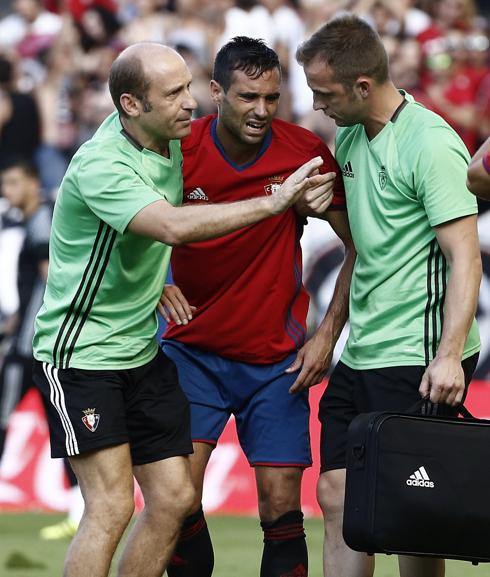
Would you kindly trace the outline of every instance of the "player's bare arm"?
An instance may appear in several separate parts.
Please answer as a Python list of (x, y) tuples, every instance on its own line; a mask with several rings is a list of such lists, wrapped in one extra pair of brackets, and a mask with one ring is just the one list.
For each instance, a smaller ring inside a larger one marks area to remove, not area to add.
[(450, 272), (444, 306), (444, 319), (441, 339), (436, 355), (425, 371), (419, 390), (422, 397), (429, 397), (433, 403), (446, 403), (454, 406), (461, 402), (464, 391), (464, 376), (461, 364), (462, 353), (467, 335), (476, 312), (482, 269), (477, 229), (477, 215), (472, 215), (448, 222), (435, 228), (437, 240), (447, 261)]
[(140, 211), (130, 222), (128, 228), (133, 233), (148, 236), (169, 245), (179, 245), (218, 237), (255, 223), (265, 218), (282, 213), (297, 200), (300, 195), (311, 186), (320, 188), (328, 186), (328, 176), (314, 174), (324, 161), (321, 157), (316, 157), (303, 165), (287, 178), (278, 191), (271, 195), (228, 204), (221, 204), (175, 207), (163, 200), (151, 204)]
[(182, 292), (179, 287), (173, 284), (165, 284), (160, 300), (157, 307), (159, 312), (167, 323), (172, 320), (179, 325), (186, 325), (193, 317), (193, 313), (197, 310), (195, 306), (191, 306)]
[(297, 378), (289, 390), (292, 394), (319, 383), (324, 378), (331, 363), (334, 347), (348, 318), (350, 285), (356, 254), (351, 235), (346, 211), (329, 211), (326, 217), (333, 229), (342, 241), (345, 248), (344, 260), (338, 275), (330, 304), (324, 319), (311, 339), (300, 349), (294, 362), (286, 371), (291, 372), (301, 369)]

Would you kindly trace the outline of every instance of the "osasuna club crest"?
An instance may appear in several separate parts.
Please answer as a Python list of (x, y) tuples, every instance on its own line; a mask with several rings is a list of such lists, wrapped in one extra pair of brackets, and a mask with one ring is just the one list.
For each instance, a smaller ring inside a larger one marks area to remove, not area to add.
[(381, 168), (379, 174), (379, 183), (382, 190), (384, 190), (386, 186), (387, 182), (387, 179), (384, 166), (381, 166)]
[(284, 181), (284, 177), (280, 176), (271, 176), (273, 177), (269, 177), (269, 179), (270, 183), (268, 185), (264, 186), (264, 190), (266, 194), (267, 195), (271, 195), (275, 193), (280, 187), (283, 181)]
[(82, 417), (82, 421), (89, 431), (93, 432), (97, 429), (100, 419), (100, 415), (95, 412), (95, 408), (87, 408), (89, 409), (83, 410), (84, 416)]

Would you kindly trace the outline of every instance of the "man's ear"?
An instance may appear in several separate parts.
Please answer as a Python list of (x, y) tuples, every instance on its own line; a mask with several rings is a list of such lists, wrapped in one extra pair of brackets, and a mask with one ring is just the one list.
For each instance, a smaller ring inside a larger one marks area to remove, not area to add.
[(211, 97), (213, 101), (216, 105), (220, 105), (224, 95), (224, 91), (220, 84), (214, 80), (210, 80), (210, 87)]
[(364, 76), (360, 76), (356, 82), (354, 88), (357, 93), (362, 97), (360, 98), (366, 99), (369, 95), (371, 91), (372, 87), (372, 80), (369, 78)]
[(122, 108), (127, 115), (134, 118), (140, 116), (141, 112), (141, 102), (133, 95), (129, 93), (123, 93), (120, 97), (120, 103)]

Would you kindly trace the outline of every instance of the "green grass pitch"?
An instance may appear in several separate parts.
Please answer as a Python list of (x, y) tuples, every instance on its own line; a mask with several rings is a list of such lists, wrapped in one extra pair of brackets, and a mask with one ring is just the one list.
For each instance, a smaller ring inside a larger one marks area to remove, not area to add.
[[(16, 514), (8, 513), (0, 513), (0, 577), (61, 577), (63, 559), (68, 545), (68, 541), (41, 541), (38, 537), (39, 528), (54, 523), (62, 519), (62, 515), (27, 513)], [(215, 569), (213, 577), (258, 577), (262, 544), (257, 520), (247, 517), (209, 516), (208, 522), (212, 533), (215, 549)], [(318, 519), (307, 519), (306, 524), (310, 562), (309, 577), (321, 577), (322, 522)], [(446, 577), (490, 577), (490, 565), (483, 564), (475, 567), (469, 563), (450, 561), (447, 565)], [(377, 556), (375, 577), (394, 577), (398, 574), (396, 558), (385, 556)], [(115, 577), (114, 566), (110, 577)]]

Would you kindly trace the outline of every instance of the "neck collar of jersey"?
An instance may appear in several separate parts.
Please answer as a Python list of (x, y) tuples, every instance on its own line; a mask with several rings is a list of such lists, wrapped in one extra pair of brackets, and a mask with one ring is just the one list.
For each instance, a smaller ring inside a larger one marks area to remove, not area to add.
[(405, 107), (409, 102), (410, 101), (406, 98), (406, 94), (405, 92), (400, 90), (400, 94), (404, 97), (404, 99), (397, 108), (390, 119), (390, 122), (395, 123), (398, 118), (400, 114)]
[(125, 129), (120, 119), (119, 118), (122, 127), (120, 132), (138, 151), (143, 152), (144, 148), (129, 132)]
[(119, 117), (119, 122), (121, 126), (120, 133), (127, 139), (129, 143), (133, 146), (140, 152), (149, 157), (155, 158), (161, 161), (166, 164), (173, 163), (172, 155), (170, 147), (170, 142), (169, 140), (168, 151), (169, 157), (165, 156), (143, 146), (125, 129)]
[(229, 158), (224, 149), (224, 148), (219, 140), (217, 133), (217, 125), (218, 119), (214, 118), (211, 125), (211, 134), (215, 145), (226, 162), (236, 170), (240, 172), (251, 166), (260, 159), (270, 145), (272, 138), (272, 128), (269, 129), (264, 139), (260, 149), (255, 158), (245, 164), (239, 165)]

